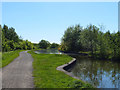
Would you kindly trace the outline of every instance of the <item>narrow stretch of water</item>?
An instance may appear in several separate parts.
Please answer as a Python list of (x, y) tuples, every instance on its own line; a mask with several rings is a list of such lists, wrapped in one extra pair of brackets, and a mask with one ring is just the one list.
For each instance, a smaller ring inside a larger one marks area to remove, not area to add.
[(73, 74), (78, 77), (82, 80), (90, 83), (96, 87), (99, 88), (120, 88), (120, 63), (116, 62), (101, 60), (94, 60), (87, 58), (86, 58), (82, 56), (78, 56), (77, 55), (76, 60), (77, 58), (76, 65), (70, 69), (72, 74)]
[(56, 49), (42, 49), (44, 50), (39, 50), (35, 51), (35, 53), (39, 54), (43, 53), (41, 54), (63, 54)]
[[(77, 60), (75, 65), (71, 68), (70, 67), (70, 71), (69, 69), (70, 73), (74, 74), (74, 76), (76, 76), (80, 79), (87, 82), (92, 84), (93, 85), (98, 88), (120, 88), (120, 63), (116, 62), (109, 61), (103, 60), (95, 60), (88, 58), (84, 56), (82, 56), (76, 55), (78, 56), (72, 55), (73, 58), (74, 56)], [(41, 50), (35, 51), (36, 53), (41, 54), (41, 53), (48, 54), (62, 54), (62, 53), (55, 49), (51, 49), (47, 50)]]

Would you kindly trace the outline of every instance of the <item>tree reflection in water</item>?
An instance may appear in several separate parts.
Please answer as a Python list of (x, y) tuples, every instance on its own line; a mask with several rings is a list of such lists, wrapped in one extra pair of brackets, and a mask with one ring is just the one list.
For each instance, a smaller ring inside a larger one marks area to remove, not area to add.
[(76, 64), (73, 68), (72, 66), (71, 72), (76, 76), (80, 78), (80, 79), (90, 83), (99, 88), (116, 88), (120, 87), (120, 63), (116, 62), (101, 60), (92, 60), (88, 58), (81, 56), (77, 56), (77, 57), (75, 56), (77, 60), (76, 63)]

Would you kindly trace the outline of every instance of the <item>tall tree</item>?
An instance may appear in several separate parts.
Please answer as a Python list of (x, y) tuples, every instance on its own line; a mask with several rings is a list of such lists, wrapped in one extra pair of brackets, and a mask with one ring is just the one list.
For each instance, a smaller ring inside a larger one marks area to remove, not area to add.
[(52, 43), (50, 46), (50, 48), (58, 48), (59, 44), (55, 43)]
[(6, 25), (4, 25), (2, 31), (6, 39), (8, 39), (8, 26)]
[(12, 26), (10, 29), (9, 27), (8, 34), (8, 38), (6, 39), (11, 40), (15, 41), (13, 42), (18, 42), (19, 40), (19, 38), (16, 32), (15, 31), (15, 30)]
[(39, 43), (39, 48), (46, 49), (50, 46), (50, 45), (49, 41), (43, 40), (42, 39)]
[[(74, 28), (74, 26), (70, 27), (69, 26), (65, 32), (64, 31), (64, 36), (62, 38), (62, 42), (63, 44), (61, 45), (65, 44), (64, 45), (65, 50), (68, 51), (79, 51), (81, 49), (80, 42), (78, 42), (79, 37), (82, 30), (82, 27), (80, 25), (76, 25)], [(62, 46), (60, 46), (62, 47), (64, 47)]]

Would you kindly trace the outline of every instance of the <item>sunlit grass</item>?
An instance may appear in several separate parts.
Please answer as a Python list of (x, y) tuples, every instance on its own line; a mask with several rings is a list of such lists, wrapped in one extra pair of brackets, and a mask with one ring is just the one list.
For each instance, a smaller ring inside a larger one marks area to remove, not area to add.
[(2, 66), (0, 66), (0, 68), (5, 66), (9, 64), (11, 62), (16, 58), (20, 55), (18, 54), (23, 50), (16, 50), (18, 51), (14, 51), (6, 52), (2, 53)]
[(66, 63), (67, 63), (72, 60), (72, 57), (66, 55), (50, 54), (35, 54), (35, 53), (31, 51), (28, 53), (32, 53), (31, 54), (34, 59), (33, 64), (33, 69), (34, 83), (36, 88), (87, 88), (91, 87), (89, 88), (93, 87), (91, 85), (80, 80), (75, 79), (67, 75), (63, 72), (56, 70), (57, 67)]

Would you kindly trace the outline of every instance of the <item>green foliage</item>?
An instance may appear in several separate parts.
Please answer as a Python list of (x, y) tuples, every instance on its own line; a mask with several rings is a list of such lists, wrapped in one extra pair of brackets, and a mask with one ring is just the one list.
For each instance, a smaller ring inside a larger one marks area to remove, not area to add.
[(47, 54), (36, 54), (32, 51), (29, 51), (34, 59), (33, 64), (33, 69), (34, 83), (36, 88), (92, 88), (92, 86), (91, 85), (84, 82), (80, 80), (75, 79), (65, 74), (63, 74), (65, 73), (57, 70), (56, 69), (57, 67), (66, 63), (67, 63), (73, 59), (69, 56), (65, 55)]
[(43, 40), (42, 39), (39, 43), (39, 48), (46, 49), (50, 46), (50, 45), (49, 41)]
[(27, 40), (26, 41), (21, 39), (17, 34), (15, 31), (16, 30), (12, 27), (10, 28), (9, 29), (7, 25), (4, 25), (2, 29), (2, 27), (0, 28), (2, 32), (0, 34), (2, 34), (2, 51), (4, 52), (16, 50), (24, 50), (22, 49), (27, 50), (31, 50), (36, 48), (36, 46), (32, 45), (34, 44)]
[(80, 34), (82, 30), (82, 27), (79, 25), (77, 25), (74, 27), (75, 26), (67, 28), (67, 30), (65, 32), (63, 37), (62, 38), (62, 43), (60, 47), (63, 49), (61, 50), (70, 51), (78, 51), (82, 49), (81, 47), (81, 43), (79, 42), (78, 41)]
[(2, 50), (2, 29), (0, 25), (0, 53)]
[(39, 47), (39, 45), (35, 43), (33, 43), (33, 49), (38, 49)]
[(52, 43), (50, 46), (50, 48), (58, 48), (59, 44), (55, 43)]
[(118, 59), (119, 61), (120, 57), (120, 32), (114, 33), (111, 34), (109, 31), (105, 33), (101, 32), (99, 28), (94, 25), (90, 25), (92, 24), (89, 25), (85, 28), (84, 29), (78, 25), (77, 25), (74, 27), (68, 27), (63, 36), (62, 39), (61, 46), (60, 44), (59, 50), (72, 52), (89, 51), (90, 51), (90, 56), (95, 57), (93, 58), (108, 59)]
[(16, 42), (20, 41), (19, 40), (19, 38), (16, 32), (15, 33), (15, 29), (13, 27), (9, 28), (8, 27), (7, 25), (4, 25), (2, 31), (4, 35), (4, 37), (8, 40), (12, 40)]

